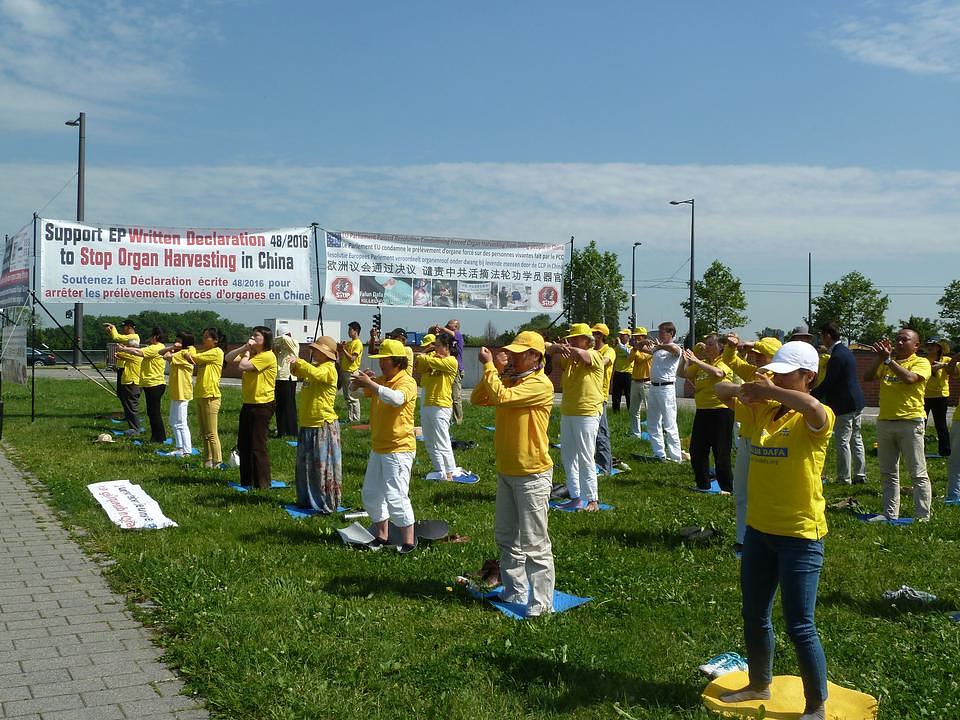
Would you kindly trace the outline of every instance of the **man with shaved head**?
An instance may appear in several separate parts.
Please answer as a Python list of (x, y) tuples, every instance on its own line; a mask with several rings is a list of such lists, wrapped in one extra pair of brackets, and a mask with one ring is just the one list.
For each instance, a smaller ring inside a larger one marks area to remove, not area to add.
[(900, 510), (899, 464), (901, 456), (913, 481), (914, 517), (919, 521), (929, 521), (931, 512), (931, 485), (928, 477), (924, 449), (925, 419), (924, 395), (926, 382), (931, 377), (931, 366), (927, 359), (917, 355), (921, 337), (913, 329), (903, 328), (898, 332), (894, 344), (885, 339), (873, 345), (876, 359), (864, 376), (865, 380), (876, 380), (880, 382), (879, 407), (876, 435), (883, 490), (883, 514), (889, 520), (898, 519)]

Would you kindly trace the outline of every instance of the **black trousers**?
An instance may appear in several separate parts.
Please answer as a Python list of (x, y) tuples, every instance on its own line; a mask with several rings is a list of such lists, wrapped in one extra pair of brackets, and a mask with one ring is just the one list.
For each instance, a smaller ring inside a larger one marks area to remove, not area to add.
[(275, 413), (277, 433), (277, 437), (297, 437), (299, 430), (297, 418), (296, 397), (296, 379), (292, 378), (288, 380), (276, 380), (275, 385), (275, 398), (276, 408)]
[(944, 457), (951, 455), (950, 433), (947, 421), (948, 397), (939, 397), (937, 398), (925, 398), (925, 417), (932, 413), (938, 441), (938, 454)]
[(713, 452), (717, 480), (721, 490), (732, 492), (733, 482), (731, 464), (731, 453), (734, 412), (728, 408), (720, 409), (696, 409), (690, 445), (691, 466), (698, 489), (708, 489), (711, 484), (709, 473), (710, 452)]
[(139, 405), (141, 392), (141, 388), (136, 383), (131, 383), (118, 386), (118, 396), (124, 412), (124, 418), (130, 429), (140, 433), (141, 430), (139, 419)]
[(243, 487), (271, 488), (271, 473), (270, 460), (267, 448), (268, 426), (275, 409), (275, 402), (259, 404), (243, 404), (240, 412), (237, 442), (237, 449), (240, 460), (240, 483)]
[(627, 372), (614, 372), (612, 378), (611, 386), (612, 400), (611, 408), (613, 412), (619, 412), (621, 397), (625, 399), (626, 407), (628, 411), (630, 407), (631, 379), (631, 373)]
[(157, 443), (163, 443), (166, 438), (165, 429), (161, 409), (161, 400), (166, 388), (165, 384), (142, 388), (146, 401), (147, 413), (151, 431), (151, 441)]

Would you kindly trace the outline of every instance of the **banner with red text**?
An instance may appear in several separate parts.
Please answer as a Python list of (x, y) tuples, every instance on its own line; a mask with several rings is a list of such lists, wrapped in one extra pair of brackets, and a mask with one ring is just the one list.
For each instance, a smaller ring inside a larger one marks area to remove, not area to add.
[(343, 305), (370, 305), (548, 312), (562, 307), (562, 279), (566, 244), (556, 244), (362, 233), (349, 231), (325, 231), (326, 261), (325, 302)]
[(53, 219), (39, 219), (37, 228), (40, 260), (40, 285), (38, 296), (43, 302), (82, 302), (168, 304), (261, 302), (274, 305), (289, 304), (304, 305), (313, 302), (310, 263), (311, 227), (297, 227), (260, 230), (244, 229), (174, 228), (128, 225), (87, 224)]

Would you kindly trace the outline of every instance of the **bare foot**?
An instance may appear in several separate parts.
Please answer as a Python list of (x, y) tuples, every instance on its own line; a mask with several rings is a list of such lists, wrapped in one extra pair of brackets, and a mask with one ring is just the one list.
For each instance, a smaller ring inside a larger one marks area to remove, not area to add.
[(756, 689), (748, 686), (740, 690), (722, 694), (719, 699), (725, 703), (737, 703), (746, 701), (761, 700), (769, 700), (771, 696), (769, 686), (761, 689)]
[(582, 508), (582, 511), (587, 512), (595, 512), (599, 511), (599, 503), (596, 500), (588, 502), (586, 506)]

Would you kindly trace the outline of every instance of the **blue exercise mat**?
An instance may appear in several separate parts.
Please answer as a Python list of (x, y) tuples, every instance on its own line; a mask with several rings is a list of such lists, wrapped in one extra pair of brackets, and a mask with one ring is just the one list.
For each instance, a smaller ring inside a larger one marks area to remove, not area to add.
[(173, 445), (174, 443), (173, 438), (166, 438), (163, 442), (164, 445)]
[[(454, 476), (449, 482), (472, 485), (479, 482), (479, 478), (476, 474), (470, 473), (458, 476)], [(424, 477), (425, 479), (431, 482), (448, 482), (445, 480), (436, 480)]]
[[(158, 456), (167, 457), (178, 457), (176, 454), (175, 456), (176, 451), (169, 451), (169, 452), (158, 449), (154, 451)], [(192, 448), (190, 454), (192, 456), (197, 456), (201, 454), (197, 448)], [(184, 457), (186, 456), (179, 456)]]
[(114, 424), (122, 424), (126, 421), (122, 420), (113, 418), (109, 421)]
[(561, 445), (558, 441), (557, 443), (551, 443), (550, 446), (551, 448), (558, 449), (558, 450), (561, 449)]
[(143, 442), (135, 439), (134, 441), (133, 439), (133, 445), (138, 446), (142, 446), (143, 444)]
[[(286, 512), (294, 519), (302, 519), (318, 515), (325, 516), (331, 515), (333, 513), (323, 513), (312, 508), (300, 508), (295, 505), (290, 504), (286, 504), (282, 506)], [(343, 512), (347, 509), (339, 505), (335, 512)]]
[(954, 612), (956, 613), (952, 613), (948, 616), (951, 621), (955, 622), (960, 623), (960, 612)]
[(111, 430), (112, 435), (117, 436), (121, 436), (125, 435), (125, 432), (120, 430)]
[[(249, 489), (237, 483), (230, 482), (232, 483), (228, 483), (229, 487), (239, 492), (246, 493)], [(270, 489), (284, 488), (288, 487), (286, 483), (282, 481), (272, 480)]]
[[(619, 468), (614, 467), (609, 474), (610, 476), (614, 476), (619, 474), (625, 472), (625, 471)], [(607, 473), (597, 464), (596, 468), (598, 475), (601, 474), (606, 475)]]
[[(502, 585), (485, 594), (470, 590), (471, 594), (475, 597), (486, 600), (504, 615), (515, 620), (526, 620), (526, 606), (515, 603), (508, 603), (498, 599), (500, 593), (504, 590)], [(575, 596), (555, 590), (553, 600), (553, 613), (561, 613), (589, 602), (594, 598)]]
[(937, 453), (925, 453), (926, 460), (927, 459), (941, 459), (944, 457)]
[(703, 494), (718, 494), (722, 491), (716, 479), (712, 479), (709, 490), (703, 490), (695, 487), (692, 491)]
[[(579, 508), (569, 507), (564, 507), (563, 504), (569, 501), (555, 500), (551, 500), (549, 504), (551, 509), (556, 509), (565, 512), (571, 513), (579, 511)], [(599, 511), (606, 511), (613, 510), (616, 508), (611, 505), (603, 503), (598, 503)]]
[(945, 499), (945, 501), (944, 501), (946, 505), (960, 505), (960, 500), (955, 500)]
[[(854, 516), (862, 522), (884, 524), (900, 526), (908, 525), (914, 523), (914, 518), (900, 518), (892, 520), (885, 518), (882, 514), (862, 513), (858, 513)], [(882, 522), (874, 518), (883, 518)]]
[(493, 432), (495, 431), (495, 426), (489, 425), (483, 425), (485, 426), (480, 426), (484, 429)]
[(289, 446), (294, 447), (298, 447), (298, 441), (292, 441), (288, 440), (287, 443)]

